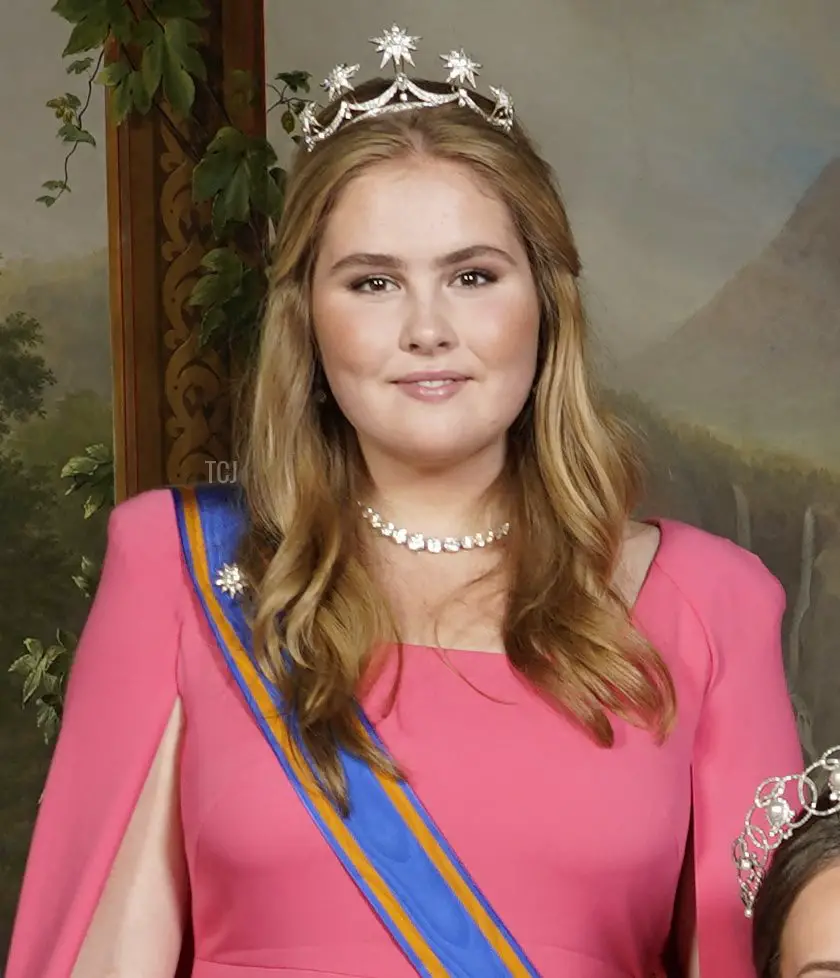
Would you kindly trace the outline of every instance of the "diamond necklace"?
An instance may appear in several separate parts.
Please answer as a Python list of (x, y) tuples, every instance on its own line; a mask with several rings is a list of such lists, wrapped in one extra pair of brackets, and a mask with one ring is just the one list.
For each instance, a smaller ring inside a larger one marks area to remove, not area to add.
[(507, 521), (494, 529), (490, 529), (484, 532), (458, 537), (432, 537), (419, 533), (413, 533), (386, 520), (373, 508), (359, 503), (362, 513), (362, 518), (380, 535), (415, 552), (426, 552), (434, 554), (447, 553), (455, 553), (460, 551), (486, 547), (507, 536), (510, 530), (510, 525)]

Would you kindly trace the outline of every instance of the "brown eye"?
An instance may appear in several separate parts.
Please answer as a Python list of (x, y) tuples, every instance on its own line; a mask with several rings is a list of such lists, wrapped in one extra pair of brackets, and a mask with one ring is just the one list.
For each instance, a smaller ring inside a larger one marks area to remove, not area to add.
[(496, 276), (489, 272), (475, 269), (466, 271), (459, 274), (457, 278), (458, 282), (465, 288), (476, 288), (488, 284), (497, 280)]
[(387, 291), (393, 283), (389, 279), (379, 276), (370, 276), (353, 284), (352, 288), (356, 291), (372, 293), (381, 293)]

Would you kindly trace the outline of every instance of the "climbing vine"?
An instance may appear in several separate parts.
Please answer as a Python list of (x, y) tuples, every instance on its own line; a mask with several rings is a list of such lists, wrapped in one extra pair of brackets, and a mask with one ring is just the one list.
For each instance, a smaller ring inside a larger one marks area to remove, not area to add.
[[(120, 126), (134, 115), (157, 114), (193, 165), (193, 202), (210, 207), (212, 240), (189, 300), (201, 313), (200, 341), (244, 352), (252, 347), (268, 285), (269, 250), (282, 212), (286, 174), (270, 141), (237, 128), (227, 105), (254, 105), (258, 81), (245, 72), (236, 72), (225, 100), (211, 83), (203, 51), (209, 12), (203, 0), (58, 0), (51, 9), (69, 24), (70, 32), (63, 54), (68, 75), (82, 91), (61, 93), (46, 104), (58, 122), (58, 137), (65, 149), (60, 176), (44, 183), (37, 201), (50, 209), (71, 192), (74, 157), (82, 147), (97, 147), (87, 119), (98, 85), (106, 89), (113, 119)], [(76, 643), (76, 636), (59, 628), (51, 642), (25, 639), (25, 651), (9, 669), (22, 680), (22, 703), (35, 706), (37, 724), (47, 742), (52, 741), (61, 723), (65, 684)], [(62, 471), (71, 492), (83, 495), (85, 517), (114, 504), (113, 457), (109, 447), (92, 444), (83, 455), (69, 460)], [(298, 119), (308, 100), (310, 74), (296, 70), (275, 74), (267, 83), (267, 112), (279, 112), (283, 131), (298, 143)], [(73, 582), (87, 598), (93, 597), (100, 569), (84, 556)]]
[[(87, 115), (97, 85), (105, 87), (117, 126), (133, 115), (157, 114), (193, 164), (193, 197), (196, 204), (210, 204), (214, 244), (205, 257), (189, 302), (201, 310), (201, 341), (248, 345), (253, 340), (266, 292), (270, 244), (281, 216), (286, 175), (269, 140), (251, 135), (236, 127), (224, 100), (209, 80), (203, 49), (208, 11), (203, 0), (57, 0), (52, 9), (72, 28), (63, 53), (69, 75), (84, 82), (82, 95), (67, 91), (46, 103), (59, 122), (58, 137), (67, 148), (61, 176), (44, 184), (38, 201), (51, 208), (69, 191), (73, 157), (83, 145), (97, 145), (87, 125)], [(277, 74), (268, 82), (269, 112), (280, 111), (283, 131), (298, 142), (298, 119), (308, 100), (310, 74), (297, 70)], [(257, 81), (246, 72), (237, 72), (229, 99), (253, 103)]]

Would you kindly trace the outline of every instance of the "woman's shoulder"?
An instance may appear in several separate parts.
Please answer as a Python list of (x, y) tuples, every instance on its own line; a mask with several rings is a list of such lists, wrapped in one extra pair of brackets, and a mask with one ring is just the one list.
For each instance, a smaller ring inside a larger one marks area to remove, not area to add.
[(660, 543), (654, 563), (660, 574), (664, 576), (688, 603), (705, 618), (726, 608), (737, 609), (747, 612), (763, 608), (775, 611), (784, 606), (785, 592), (780, 582), (756, 554), (729, 539), (688, 524), (666, 519), (654, 521), (660, 530)]
[(117, 504), (110, 514), (108, 528), (109, 542), (133, 549), (152, 549), (178, 557), (178, 535), (174, 497), (172, 489), (164, 488), (145, 491)]

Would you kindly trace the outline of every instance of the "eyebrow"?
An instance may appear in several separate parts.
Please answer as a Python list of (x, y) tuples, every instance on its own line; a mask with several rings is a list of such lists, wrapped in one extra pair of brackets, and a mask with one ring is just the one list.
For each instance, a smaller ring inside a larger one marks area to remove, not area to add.
[[(372, 267), (385, 269), (400, 270), (405, 269), (405, 262), (393, 255), (374, 253), (364, 253), (360, 252), (347, 255), (335, 262), (330, 271), (331, 275), (347, 267)], [(437, 268), (447, 268), (466, 261), (482, 257), (493, 256), (500, 258), (512, 265), (516, 264), (514, 258), (505, 250), (495, 246), (480, 244), (466, 247), (452, 252), (434, 261)]]
[(833, 974), (840, 974), (840, 961), (835, 960), (831, 961), (818, 961), (810, 962), (804, 967), (798, 971), (797, 978), (801, 978), (806, 975), (821, 972)]

